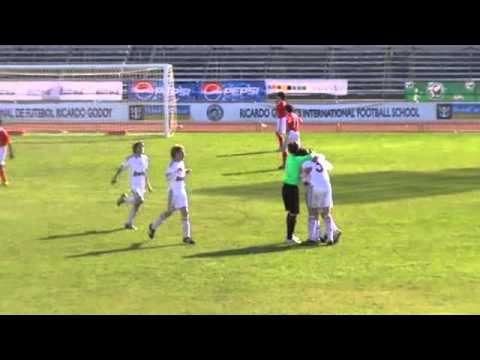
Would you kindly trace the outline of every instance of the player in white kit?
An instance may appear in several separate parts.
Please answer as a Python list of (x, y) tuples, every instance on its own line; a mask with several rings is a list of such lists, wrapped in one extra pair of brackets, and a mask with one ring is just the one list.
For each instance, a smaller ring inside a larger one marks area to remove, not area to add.
[[(329, 173), (333, 166), (330, 162), (326, 160), (324, 154), (314, 154), (313, 159), (302, 164), (302, 178), (306, 186), (306, 200), (309, 213), (309, 220), (308, 224), (309, 230), (309, 239), (306, 244), (316, 245), (325, 240), (328, 245), (332, 245), (337, 243), (342, 232), (335, 223), (330, 210), (333, 206), (332, 189)], [(320, 213), (325, 223), (326, 231), (326, 239), (321, 239), (319, 217)]]
[(171, 148), (170, 154), (172, 159), (166, 171), (166, 177), (168, 184), (168, 201), (167, 210), (161, 214), (157, 220), (149, 225), (149, 229), (148, 234), (151, 239), (154, 239), (156, 230), (161, 224), (177, 210), (181, 211), (182, 219), (183, 242), (187, 244), (195, 244), (191, 234), (191, 226), (188, 205), (188, 200), (185, 182), (186, 176), (191, 173), (191, 169), (185, 168), (184, 158), (185, 156), (185, 151), (183, 145), (176, 145)]
[(112, 185), (116, 183), (118, 177), (123, 171), (128, 169), (130, 173), (131, 196), (125, 193), (121, 195), (117, 201), (117, 205), (119, 206), (124, 203), (131, 204), (132, 208), (124, 227), (127, 229), (137, 230), (133, 223), (133, 222), (141, 206), (144, 202), (146, 189), (152, 191), (148, 176), (149, 161), (148, 156), (144, 154), (144, 142), (138, 142), (132, 145), (133, 154), (128, 157), (127, 158), (118, 169), (111, 181)]

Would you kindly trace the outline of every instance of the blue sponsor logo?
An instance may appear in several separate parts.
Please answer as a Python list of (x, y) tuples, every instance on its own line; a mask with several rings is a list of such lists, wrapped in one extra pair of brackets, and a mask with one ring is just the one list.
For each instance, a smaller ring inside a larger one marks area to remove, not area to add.
[(220, 105), (216, 104), (211, 104), (207, 109), (207, 118), (212, 121), (219, 121), (223, 118), (224, 114), (224, 110), (223, 109)]

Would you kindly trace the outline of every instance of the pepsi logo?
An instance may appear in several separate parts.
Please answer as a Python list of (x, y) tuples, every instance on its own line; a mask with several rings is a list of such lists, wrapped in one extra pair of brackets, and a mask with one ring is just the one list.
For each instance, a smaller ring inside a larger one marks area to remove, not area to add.
[(132, 93), (135, 94), (135, 97), (140, 100), (150, 100), (148, 99), (154, 98), (153, 97), (155, 93), (155, 85), (150, 81), (135, 81), (133, 84), (132, 89)]
[(220, 83), (216, 82), (210, 82), (208, 83), (204, 83), (201, 88), (201, 92), (202, 92), (204, 98), (208, 101), (217, 101), (221, 99), (223, 95), (223, 87)]

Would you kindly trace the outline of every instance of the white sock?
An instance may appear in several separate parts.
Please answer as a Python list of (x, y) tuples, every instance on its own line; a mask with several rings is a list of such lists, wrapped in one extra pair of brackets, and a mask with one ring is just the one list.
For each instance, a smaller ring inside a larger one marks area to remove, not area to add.
[(321, 231), (320, 222), (317, 218), (315, 221), (315, 238), (313, 239), (318, 240), (319, 240), (321, 236)]
[(309, 239), (312, 240), (316, 240), (315, 233), (316, 233), (315, 218), (313, 217), (309, 217), (308, 220), (308, 229)]
[(159, 217), (152, 225), (153, 229), (157, 229), (168, 217), (163, 212)]
[(329, 215), (323, 220), (325, 220), (327, 239), (330, 241), (334, 240), (333, 239), (333, 234), (334, 230), (333, 225), (334, 224), (333, 219), (331, 215)]
[(135, 203), (135, 197), (132, 195), (125, 198), (125, 203), (130, 204), (131, 204), (131, 205)]
[(137, 215), (138, 209), (135, 205), (134, 208), (133, 206), (128, 217), (128, 221), (127, 223), (131, 225), (133, 224), (133, 221), (136, 215)]
[(338, 228), (334, 220), (332, 215), (330, 215), (331, 217), (331, 222), (333, 231), (339, 230), (338, 229)]
[(187, 219), (183, 219), (182, 223), (183, 231), (184, 238), (191, 238), (191, 227), (190, 220), (188, 217)]

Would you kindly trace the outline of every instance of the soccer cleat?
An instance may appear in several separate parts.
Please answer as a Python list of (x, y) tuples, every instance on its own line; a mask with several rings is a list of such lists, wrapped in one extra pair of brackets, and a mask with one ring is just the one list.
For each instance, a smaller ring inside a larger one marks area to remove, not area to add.
[(157, 230), (153, 229), (153, 228), (152, 224), (149, 224), (148, 230), (148, 234), (149, 238), (153, 240), (155, 236), (155, 231)]
[(312, 246), (316, 246), (320, 245), (320, 241), (318, 241), (309, 239), (303, 243), (306, 245)]
[(125, 201), (128, 195), (125, 193), (124, 193), (118, 198), (117, 202), (117, 206), (118, 206), (122, 205)]
[(10, 184), (8, 181), (6, 182), (2, 182), (2, 185), (6, 187), (8, 187)]
[(132, 224), (126, 223), (124, 226), (125, 229), (132, 230), (137, 230), (137, 227)]
[(194, 245), (195, 243), (195, 242), (192, 238), (188, 237), (184, 237), (186, 238), (183, 238), (183, 241), (184, 243)]
[(279, 170), (285, 169), (285, 167), (286, 166), (282, 165), (278, 167), (278, 171)]
[(323, 236), (321, 236), (319, 240), (320, 243), (325, 244), (327, 241), (327, 236), (325, 235)]
[(335, 244), (339, 242), (341, 234), (342, 234), (342, 231), (338, 229), (334, 232), (333, 241), (334, 245)]
[(292, 238), (287, 238), (286, 240), (288, 244), (300, 244), (301, 242), (301, 241), (296, 235), (292, 235)]

